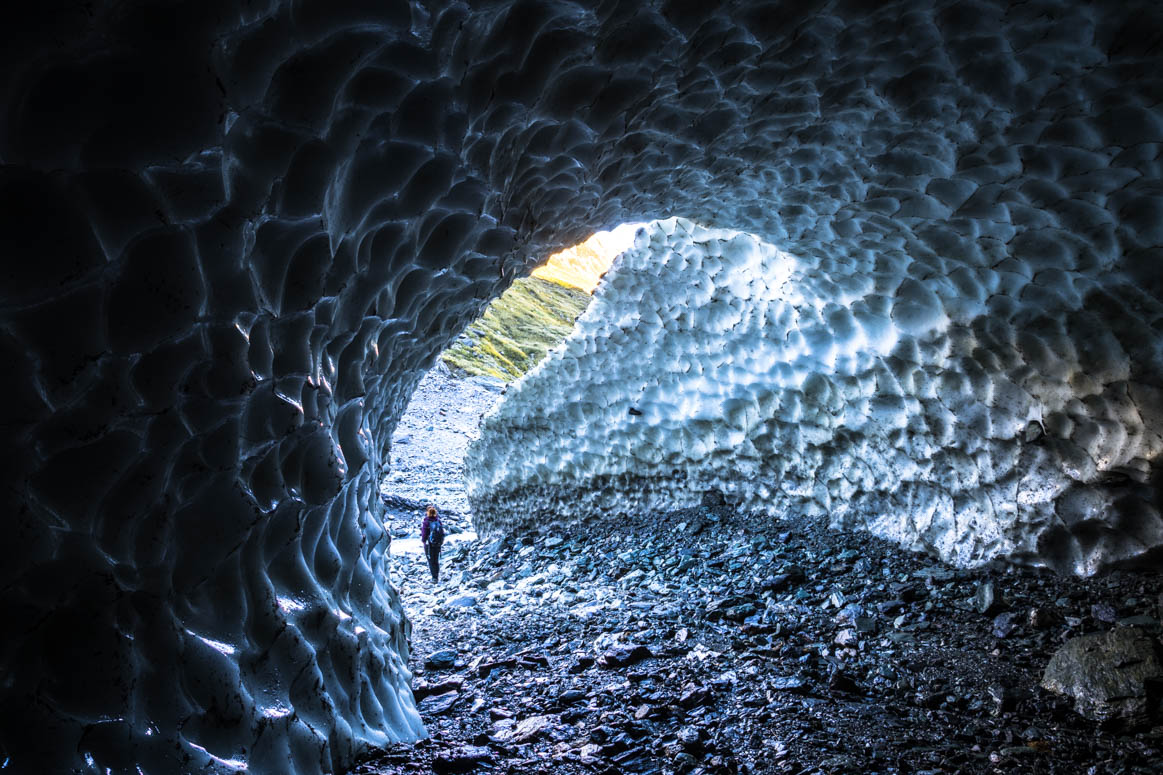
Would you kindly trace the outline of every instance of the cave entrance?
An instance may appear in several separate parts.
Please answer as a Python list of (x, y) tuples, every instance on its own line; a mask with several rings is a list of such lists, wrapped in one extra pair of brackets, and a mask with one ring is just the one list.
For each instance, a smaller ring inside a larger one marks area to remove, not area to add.
[(569, 334), (577, 317), (588, 307), (601, 278), (617, 256), (630, 247), (641, 223), (626, 223), (608, 231), (600, 231), (576, 245), (551, 255), (527, 277), (518, 279), (438, 357), (435, 367), (421, 380), (392, 437), (390, 470), (380, 486), (386, 507), (385, 522), (392, 535), (392, 554), (416, 559), (423, 555), (419, 534), (425, 506), (431, 502), (439, 509), (449, 534), (444, 552), (448, 554), (459, 542), (475, 539), (464, 484), (463, 460), (466, 448), (477, 435), (480, 417), (492, 408), (508, 386), (540, 363), (549, 351)]

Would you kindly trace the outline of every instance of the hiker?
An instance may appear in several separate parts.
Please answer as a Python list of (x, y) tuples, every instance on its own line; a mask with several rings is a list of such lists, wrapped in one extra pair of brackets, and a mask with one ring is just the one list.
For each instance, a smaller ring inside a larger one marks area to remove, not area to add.
[(439, 581), (439, 555), (445, 535), (445, 529), (434, 505), (428, 505), (426, 515), (421, 526), (421, 538), (434, 583)]

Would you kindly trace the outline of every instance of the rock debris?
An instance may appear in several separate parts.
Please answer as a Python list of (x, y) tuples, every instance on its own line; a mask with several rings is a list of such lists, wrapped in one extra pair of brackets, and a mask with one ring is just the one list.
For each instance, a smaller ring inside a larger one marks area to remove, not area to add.
[[(1116, 573), (1083, 582), (1032, 570), (953, 569), (866, 535), (830, 531), (822, 519), (756, 520), (719, 505), (659, 515), (637, 514), (594, 525), (547, 526), (508, 538), (459, 544), (447, 560), (448, 578), (433, 588), (418, 554), (400, 557), (398, 583), (413, 624), (414, 685), (431, 739), (371, 757), (353, 770), (360, 775), (440, 772), (725, 774), (730, 773), (1154, 773), (1163, 759), (1163, 721), (1154, 684), (1158, 663), (1126, 665), (1107, 659), (1116, 646), (1147, 656), (1159, 650), (1161, 573)], [(1105, 709), (1112, 719), (1101, 728), (1076, 711), (1073, 691), (1080, 710)], [(1092, 682), (1104, 670), (1118, 675), (1124, 690)], [(1114, 695), (1136, 691), (1135, 714), (1124, 713), (1131, 701)], [(468, 590), (478, 603), (469, 609), (455, 604)], [(1113, 621), (1094, 615), (1110, 609)]]

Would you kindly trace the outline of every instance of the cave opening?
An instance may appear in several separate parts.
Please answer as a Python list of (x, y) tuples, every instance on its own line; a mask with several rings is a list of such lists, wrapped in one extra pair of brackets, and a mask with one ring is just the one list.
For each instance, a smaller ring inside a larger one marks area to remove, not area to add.
[(590, 306), (596, 287), (617, 257), (633, 244), (634, 234), (645, 224), (629, 223), (597, 232), (576, 245), (553, 253), (498, 296), (437, 358), (435, 366), (420, 380), (393, 433), (391, 466), (379, 489), (387, 508), (384, 521), (396, 543), (392, 551), (415, 552), (420, 520), (428, 504), (437, 507), (454, 540), (475, 539), (464, 481), (463, 459), (468, 443), (478, 437), (480, 422), (513, 383), (538, 366), (572, 331), (580, 315)]

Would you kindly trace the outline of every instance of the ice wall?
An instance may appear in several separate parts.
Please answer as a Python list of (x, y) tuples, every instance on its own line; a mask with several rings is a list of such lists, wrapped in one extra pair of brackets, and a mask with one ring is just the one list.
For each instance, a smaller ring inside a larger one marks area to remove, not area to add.
[[(1044, 431), (1077, 458), (1079, 487), (1059, 496), (1099, 545), (1149, 523), (1090, 519), (1094, 497), (1154, 488), (1141, 462), (1120, 467), (1080, 451), (1132, 448), (1119, 434), (1158, 432), (1161, 213), (1160, 12), (1155, 2), (659, 2), (316, 0), (42, 0), (10, 7), (0, 31), (0, 346), (6, 368), (0, 384), (0, 520), (0, 757), (13, 772), (68, 771), (312, 773), (343, 768), (361, 747), (422, 734), (406, 684), (406, 622), (388, 582), (375, 486), (388, 461), (387, 439), (419, 375), (486, 302), (539, 259), (600, 229), (668, 212), (756, 234), (791, 255), (823, 295), (922, 299), (901, 313), (919, 331), (932, 323), (927, 293), (986, 305), (963, 376), (973, 385), (1010, 371), (1012, 351), (1068, 389), (1062, 426)], [(1118, 479), (1116, 489), (1092, 486), (1091, 467)]]
[(1163, 546), (1163, 524), (1150, 480), (1163, 445), (1155, 419), (1161, 396), (1128, 352), (1157, 365), (1163, 334), (1141, 323), (1163, 317), (1163, 305), (1127, 287), (1120, 291), (1127, 307), (1106, 310), (1106, 322), (1098, 323), (1092, 308), (1115, 297), (1080, 279), (1069, 294), (1023, 301), (1001, 272), (982, 267), (920, 282), (904, 274), (878, 276), (872, 263), (852, 274), (821, 276), (814, 266), (751, 235), (707, 228), (673, 217), (640, 231), (633, 248), (618, 258), (570, 336), (507, 394), (489, 416), (465, 460), (477, 529), (496, 530), (527, 519), (603, 519), (623, 512), (685, 508), (716, 489), (742, 509), (763, 513), (827, 515), (835, 527), (860, 528), (965, 567), (1004, 557), (1087, 575), (1113, 562), (1141, 559)]

